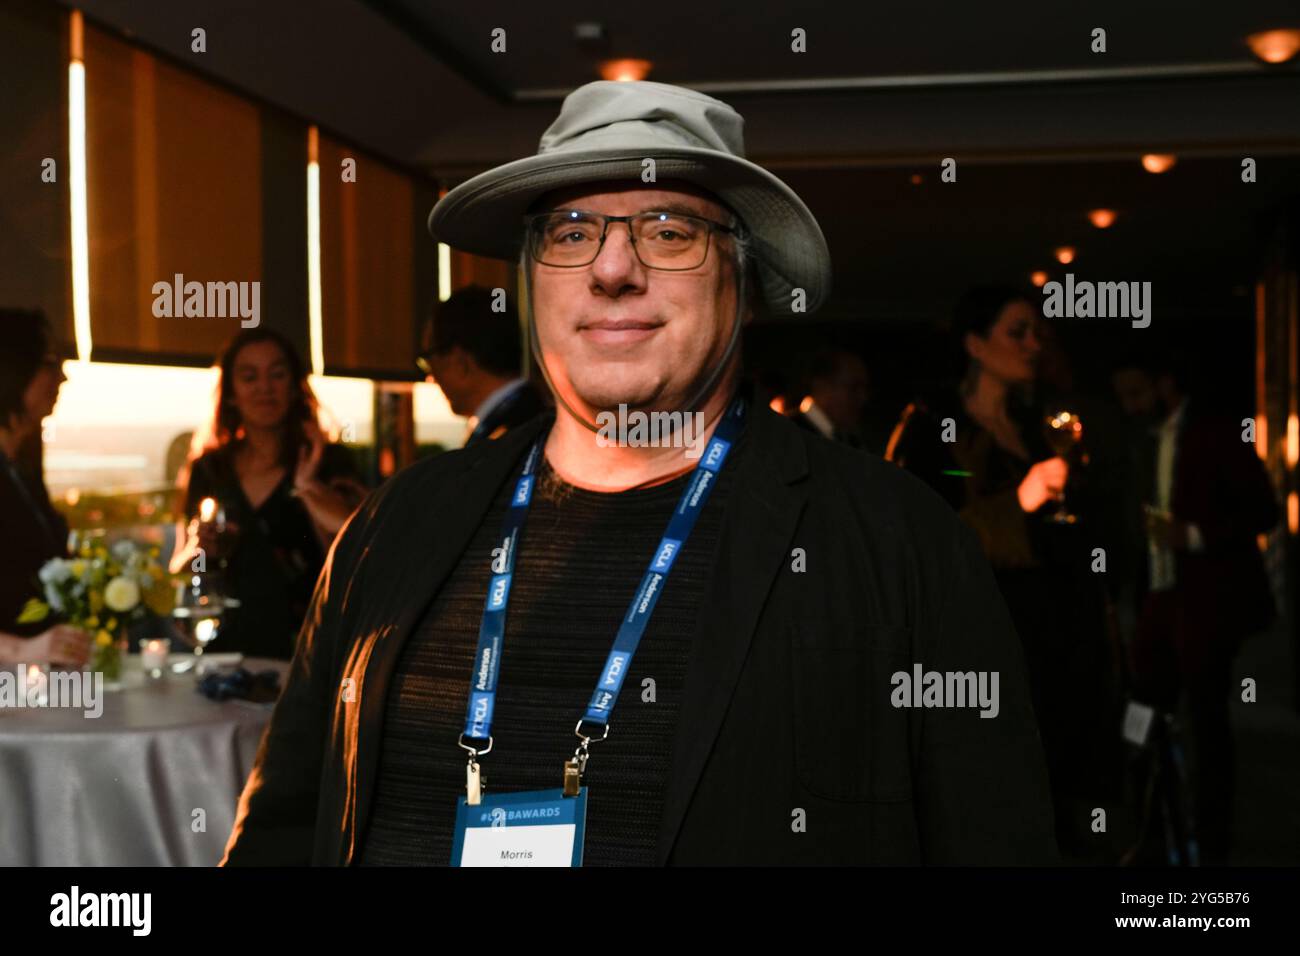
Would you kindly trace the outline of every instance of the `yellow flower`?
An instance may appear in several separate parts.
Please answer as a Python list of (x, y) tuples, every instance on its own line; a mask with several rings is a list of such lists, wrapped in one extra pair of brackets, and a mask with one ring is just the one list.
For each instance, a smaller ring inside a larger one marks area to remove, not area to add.
[(112, 637), (107, 630), (100, 630), (95, 637), (95, 644), (100, 647), (107, 647), (113, 643)]
[(96, 615), (92, 615), (85, 620), (85, 627), (89, 629), (94, 629), (98, 627), (100, 622)]
[(84, 560), (74, 560), (71, 564), (71, 570), (73, 575), (78, 578), (82, 577), (85, 573), (86, 563)]

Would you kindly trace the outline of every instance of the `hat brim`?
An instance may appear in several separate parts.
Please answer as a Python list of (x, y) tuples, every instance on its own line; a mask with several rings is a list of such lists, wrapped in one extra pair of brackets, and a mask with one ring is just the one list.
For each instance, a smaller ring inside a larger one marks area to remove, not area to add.
[[(817, 221), (799, 197), (778, 178), (754, 163), (710, 149), (680, 147), (653, 152), (657, 180), (685, 180), (712, 192), (745, 222), (757, 261), (760, 285), (766, 306), (777, 315), (793, 314), (796, 304), (795, 289), (804, 291), (800, 311), (812, 314), (830, 297), (831, 277), (829, 250)], [(531, 156), (491, 169), (453, 188), (435, 204), (427, 220), (430, 233), (440, 242), (476, 255), (511, 260), (518, 256), (523, 235), (522, 218), (538, 197), (553, 190), (586, 183), (619, 182), (640, 183), (647, 152), (624, 149), (602, 149)]]

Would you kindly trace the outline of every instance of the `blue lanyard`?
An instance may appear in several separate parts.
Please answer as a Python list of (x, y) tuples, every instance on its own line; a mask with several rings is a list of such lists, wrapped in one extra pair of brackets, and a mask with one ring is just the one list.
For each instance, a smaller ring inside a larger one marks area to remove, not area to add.
[[(674, 512), (622, 621), (583, 719), (606, 727), (636, 650), (650, 620), (676, 556), (685, 545), (717, 479), (717, 475), (737, 437), (745, 415), (745, 401), (737, 397), (713, 433)], [(510, 589), (520, 539), (534, 489), (536, 474), (546, 438), (545, 434), (530, 448), (507, 509), (499, 546), (493, 549), (492, 568), (471, 679), (464, 737), (489, 741), (500, 667)]]

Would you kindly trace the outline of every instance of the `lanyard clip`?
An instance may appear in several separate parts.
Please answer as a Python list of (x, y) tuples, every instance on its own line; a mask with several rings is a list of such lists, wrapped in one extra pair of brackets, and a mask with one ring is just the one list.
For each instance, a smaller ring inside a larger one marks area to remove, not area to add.
[(608, 735), (609, 729), (608, 724), (604, 725), (602, 737), (594, 738), (582, 733), (582, 719), (575, 726), (575, 733), (580, 742), (575, 750), (573, 758), (565, 762), (563, 778), (563, 796), (577, 796), (580, 790), (582, 773), (584, 773), (589, 756), (588, 748), (591, 742), (605, 739)]
[(462, 733), (458, 740), (458, 745), (469, 752), (466, 772), (466, 783), (467, 805), (476, 806), (481, 803), (482, 791), (486, 784), (486, 776), (482, 774), (476, 758), (479, 753), (487, 754), (492, 748), (492, 739), (489, 735), (487, 748), (481, 751), (464, 743), (464, 736)]

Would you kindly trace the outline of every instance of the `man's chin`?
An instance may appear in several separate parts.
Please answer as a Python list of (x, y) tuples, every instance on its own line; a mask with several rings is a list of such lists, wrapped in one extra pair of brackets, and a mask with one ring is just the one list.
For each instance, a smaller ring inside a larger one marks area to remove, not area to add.
[(657, 382), (617, 381), (574, 383), (573, 390), (578, 399), (594, 412), (605, 411), (616, 411), (620, 405), (630, 408), (652, 408), (662, 399), (662, 384)]

